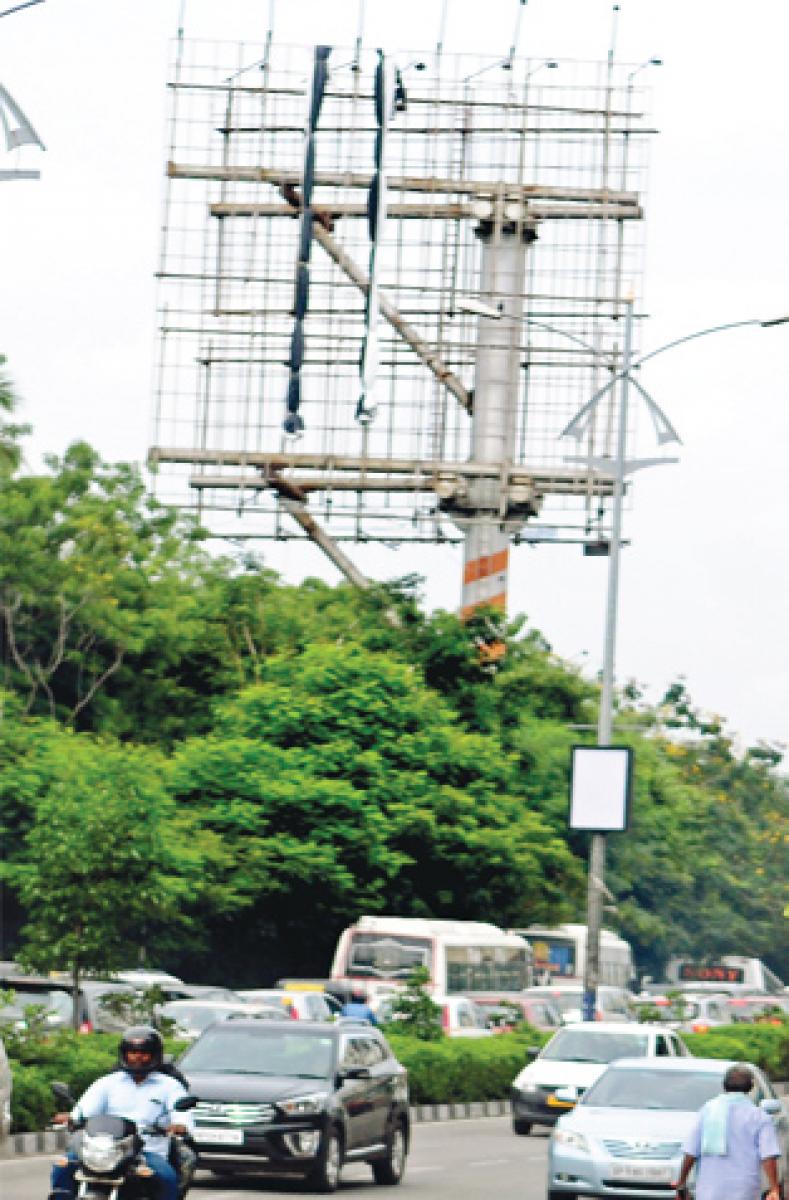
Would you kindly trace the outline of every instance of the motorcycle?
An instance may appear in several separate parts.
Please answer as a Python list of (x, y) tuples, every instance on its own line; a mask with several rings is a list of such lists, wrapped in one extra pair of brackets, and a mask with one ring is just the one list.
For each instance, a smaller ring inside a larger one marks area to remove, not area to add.
[[(154, 1126), (139, 1126), (132, 1120), (120, 1116), (102, 1115), (75, 1122), (69, 1121), (70, 1138), (69, 1148), (77, 1158), (77, 1170), (75, 1175), (77, 1200), (147, 1200), (157, 1194), (155, 1176), (143, 1157), (144, 1135), (162, 1135), (162, 1130)], [(197, 1163), (197, 1154), (188, 1136), (170, 1135), (168, 1158), (178, 1177), (178, 1198), (183, 1200), (192, 1182)], [(71, 1108), (75, 1102), (67, 1086), (60, 1083), (52, 1083), (52, 1090), (61, 1106)], [(197, 1104), (197, 1097), (186, 1095), (175, 1102), (174, 1109), (179, 1112), (186, 1112)], [(48, 1200), (63, 1200), (62, 1192), (52, 1191)]]

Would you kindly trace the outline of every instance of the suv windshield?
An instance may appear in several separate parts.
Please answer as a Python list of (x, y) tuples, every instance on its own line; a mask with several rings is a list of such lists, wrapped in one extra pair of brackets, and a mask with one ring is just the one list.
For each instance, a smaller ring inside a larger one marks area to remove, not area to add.
[(556, 1060), (582, 1062), (606, 1063), (618, 1058), (646, 1056), (648, 1051), (648, 1035), (641, 1033), (605, 1033), (594, 1030), (575, 1030), (568, 1028), (557, 1033), (539, 1057), (544, 1060)]
[(629, 1070), (613, 1067), (608, 1069), (586, 1093), (581, 1102), (587, 1106), (648, 1109), (661, 1109), (677, 1111), (695, 1111), (721, 1091), (722, 1075), (718, 1073), (657, 1070)]
[(325, 1079), (331, 1074), (334, 1057), (334, 1039), (317, 1032), (284, 1032), (279, 1022), (272, 1022), (268, 1029), (264, 1022), (256, 1029), (228, 1028), (223, 1025), (207, 1030), (180, 1061), (179, 1066), (187, 1073), (198, 1071), (214, 1071), (223, 1073), (260, 1074)]

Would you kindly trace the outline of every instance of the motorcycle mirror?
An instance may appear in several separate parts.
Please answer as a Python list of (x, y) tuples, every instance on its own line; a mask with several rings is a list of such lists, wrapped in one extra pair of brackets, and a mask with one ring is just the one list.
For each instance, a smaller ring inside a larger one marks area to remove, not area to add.
[(73, 1107), (75, 1101), (67, 1084), (60, 1081), (52, 1081), (51, 1086), (51, 1090), (58, 1101), (69, 1107)]
[(183, 1112), (194, 1108), (198, 1103), (198, 1098), (193, 1095), (187, 1095), (178, 1099), (173, 1106), (175, 1111)]

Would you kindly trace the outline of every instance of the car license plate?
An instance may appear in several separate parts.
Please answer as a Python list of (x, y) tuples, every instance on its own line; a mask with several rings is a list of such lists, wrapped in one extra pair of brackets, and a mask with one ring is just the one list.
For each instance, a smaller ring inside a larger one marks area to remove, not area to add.
[(244, 1141), (244, 1130), (209, 1128), (196, 1126), (193, 1131), (194, 1140), (199, 1143), (207, 1143), (229, 1145), (242, 1145)]
[(672, 1181), (673, 1175), (672, 1166), (643, 1163), (632, 1163), (627, 1164), (614, 1164), (611, 1172), (613, 1179), (640, 1180), (655, 1183), (668, 1183)]

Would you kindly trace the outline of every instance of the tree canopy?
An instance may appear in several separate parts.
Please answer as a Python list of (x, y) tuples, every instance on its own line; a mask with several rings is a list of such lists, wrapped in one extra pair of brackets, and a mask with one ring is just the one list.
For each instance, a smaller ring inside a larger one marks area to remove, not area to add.
[[(19, 951), (42, 967), (78, 962), (81, 969), (109, 969), (147, 955), (205, 981), (265, 983), (286, 972), (324, 974), (338, 929), (362, 912), (471, 917), (510, 926), (584, 918), (587, 839), (566, 829), (570, 747), (594, 735), (598, 686), (559, 658), (526, 619), (484, 614), (466, 624), (447, 612), (425, 613), (414, 577), (361, 592), (312, 580), (287, 586), (256, 557), (213, 557), (198, 527), (151, 501), (134, 466), (107, 463), (81, 442), (34, 474), (21, 469), (15, 425), (0, 432), (0, 624), (4, 691), (0, 696), (0, 835), (4, 837), (5, 955)], [(762, 744), (739, 751), (720, 720), (697, 713), (681, 679), (651, 708), (629, 687), (617, 697), (617, 738), (636, 750), (635, 798), (631, 830), (609, 838), (607, 882), (617, 898), (612, 924), (632, 942), (641, 968), (657, 974), (670, 954), (752, 953), (789, 978), (787, 784), (778, 747)], [(480, 650), (493, 629), (507, 652), (493, 663)], [(0, 409), (14, 413), (7, 385), (0, 382)]]

